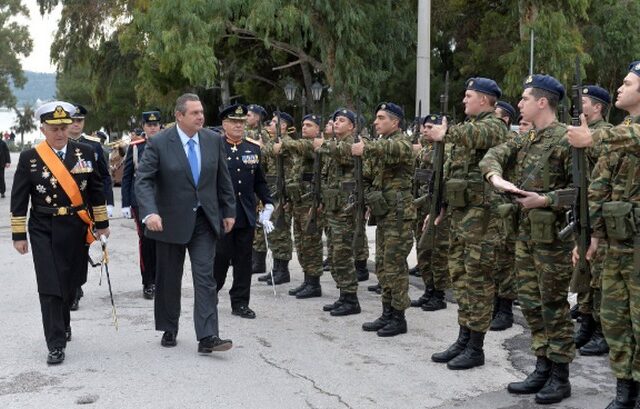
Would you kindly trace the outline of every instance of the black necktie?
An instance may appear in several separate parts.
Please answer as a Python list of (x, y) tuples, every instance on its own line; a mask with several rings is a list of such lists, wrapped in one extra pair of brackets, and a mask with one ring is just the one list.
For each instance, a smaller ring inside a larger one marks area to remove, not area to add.
[(63, 151), (60, 151), (56, 152), (56, 153), (58, 157), (59, 157), (61, 161), (64, 161), (64, 153)]

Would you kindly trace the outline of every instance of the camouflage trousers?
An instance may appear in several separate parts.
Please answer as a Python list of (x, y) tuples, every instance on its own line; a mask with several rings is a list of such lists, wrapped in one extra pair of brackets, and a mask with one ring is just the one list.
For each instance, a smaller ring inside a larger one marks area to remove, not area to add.
[(491, 323), (495, 289), (493, 273), (495, 266), (495, 249), (494, 242), (489, 240), (471, 241), (466, 241), (452, 229), (451, 231), (448, 255), (448, 267), (455, 298), (458, 304), (458, 324), (477, 332), (487, 332)]
[(506, 238), (508, 239), (501, 240), (496, 247), (496, 263), (494, 279), (495, 283), (497, 296), (504, 299), (513, 300), (517, 299), (516, 273), (515, 264), (515, 239)]
[(416, 244), (417, 261), (417, 265), (426, 288), (433, 288), (436, 290), (443, 291), (451, 287), (449, 276), (448, 267), (449, 231), (450, 225), (449, 218), (445, 218), (440, 225), (436, 227), (435, 249), (420, 248), (418, 244), (422, 233), (422, 228), (425, 215), (420, 215), (415, 224), (414, 232)]
[(607, 251), (608, 245), (605, 241), (601, 241), (599, 244), (595, 259), (590, 266), (591, 277), (590, 288), (589, 292), (578, 293), (577, 300), (579, 304), (579, 311), (583, 314), (591, 314), (596, 322), (600, 322), (600, 318), (601, 300), (602, 296), (601, 292), (602, 272), (604, 263), (605, 255)]
[(535, 243), (531, 241), (516, 240), (516, 261), (518, 292), (518, 299), (532, 335), (531, 347), (536, 356), (545, 356), (556, 363), (570, 363), (575, 356), (575, 346), (573, 338), (574, 328), (569, 316), (569, 305), (567, 299), (569, 284), (572, 273), (571, 252), (572, 243), (566, 243), (555, 240), (552, 244)]
[(413, 247), (413, 225), (416, 221), (411, 219), (398, 222), (396, 218), (387, 216), (377, 219), (376, 240), (376, 274), (382, 289), (382, 303), (389, 304), (396, 310), (406, 310), (410, 305), (410, 299), (408, 294), (409, 280), (407, 261), (407, 257)]
[[(291, 204), (285, 207), (284, 221), (285, 219), (285, 226), (281, 228), (276, 227), (276, 229), (268, 235), (269, 244), (269, 248), (272, 252), (273, 259), (287, 260), (291, 260), (292, 256), (293, 246), (291, 232), (292, 217)], [(256, 227), (256, 232), (254, 236), (253, 249), (256, 251), (267, 252), (263, 231), (261, 227)], [(275, 212), (271, 222), (276, 223)]]
[(293, 206), (293, 226), (295, 247), (297, 252), (297, 257), (304, 273), (311, 277), (319, 277), (323, 274), (322, 265), (323, 248), (322, 241), (322, 226), (318, 217), (318, 231), (315, 233), (306, 233), (305, 228), (310, 215), (311, 205), (302, 202)]
[(602, 295), (601, 318), (604, 335), (610, 348), (609, 357), (611, 369), (616, 378), (640, 380), (640, 274), (634, 271), (633, 253), (629, 251), (618, 251), (612, 243), (605, 257), (602, 273)]
[(329, 227), (331, 239), (329, 249), (329, 258), (331, 266), (331, 274), (339, 290), (346, 293), (357, 293), (358, 283), (354, 263), (353, 237), (354, 233), (354, 218), (352, 212), (346, 213), (339, 211), (337, 212), (326, 212), (326, 220)]
[(362, 246), (357, 246), (359, 247), (354, 248), (354, 260), (359, 261), (368, 260), (369, 256), (369, 252), (368, 241), (366, 234), (366, 223), (362, 223), (361, 233), (364, 238)]

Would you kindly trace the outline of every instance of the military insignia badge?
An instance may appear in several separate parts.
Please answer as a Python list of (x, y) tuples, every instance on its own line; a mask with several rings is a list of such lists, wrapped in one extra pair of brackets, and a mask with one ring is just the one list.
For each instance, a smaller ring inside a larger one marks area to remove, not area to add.
[(529, 140), (532, 141), (534, 140), (536, 136), (536, 132), (534, 130), (530, 130), (529, 133)]
[(155, 114), (152, 113), (148, 118), (148, 121), (158, 121), (158, 120)]
[(639, 63), (635, 65), (633, 69), (636, 71), (640, 71), (640, 63)]
[(526, 80), (525, 81), (526, 84), (532, 83), (533, 82), (533, 78), (532, 76), (528, 76)]
[(46, 189), (42, 184), (38, 184), (37, 186), (36, 184), (36, 191), (42, 194), (46, 193)]
[(475, 81), (471, 80), (469, 81), (467, 86), (469, 87), (473, 86), (474, 82)]
[(586, 88), (583, 88), (582, 92), (583, 94), (587, 94), (589, 93), (589, 89), (585, 87)]
[(52, 200), (50, 196), (46, 196), (45, 198), (45, 202), (48, 204), (49, 204), (53, 201)]
[(42, 178), (44, 179), (48, 179), (51, 175), (51, 174), (46, 166), (43, 167)]
[(56, 107), (53, 113), (53, 118), (56, 119), (62, 119), (67, 117), (67, 113), (64, 110), (62, 106), (56, 106)]
[[(382, 104), (380, 107), (380, 109), (384, 110), (385, 108), (386, 110), (386, 104)], [(346, 113), (346, 109), (345, 111), (342, 112)]]
[(629, 117), (627, 118), (623, 121), (624, 126), (625, 125), (626, 126), (630, 126), (632, 122), (632, 119)]
[(83, 180), (83, 182), (82, 180), (79, 186), (80, 190), (83, 191), (86, 189), (87, 185), (87, 180)]
[(238, 106), (235, 111), (235, 114), (241, 115), (243, 114), (243, 110), (241, 106)]

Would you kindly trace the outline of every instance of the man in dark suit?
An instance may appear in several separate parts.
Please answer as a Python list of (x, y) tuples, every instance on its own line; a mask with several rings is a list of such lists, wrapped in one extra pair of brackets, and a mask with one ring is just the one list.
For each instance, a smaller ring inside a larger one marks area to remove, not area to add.
[(273, 203), (261, 164), (261, 156), (260, 143), (252, 139), (243, 137), (247, 110), (245, 106), (237, 104), (223, 109), (220, 114), (224, 135), (226, 153), (225, 160), (231, 175), (236, 199), (236, 220), (233, 230), (218, 241), (214, 266), (214, 274), (219, 290), (224, 286), (229, 265), (233, 265), (233, 283), (230, 293), (232, 314), (249, 319), (255, 318), (255, 312), (249, 308), (251, 277), (252, 246), (256, 224), (256, 195), (264, 205), (264, 209), (261, 213), (260, 221), (267, 234), (273, 227), (269, 219), (274, 208)]
[(5, 168), (9, 168), (11, 161), (10, 156), (10, 152), (7, 143), (3, 140), (0, 134), (0, 198), (5, 198), (6, 187), (4, 175), (5, 171)]
[(62, 101), (53, 101), (42, 105), (34, 114), (41, 122), (41, 130), (46, 139), (36, 147), (21, 153), (14, 177), (11, 195), (11, 222), (13, 246), (21, 254), (26, 254), (29, 248), (27, 238), (27, 210), (31, 201), (28, 231), (32, 249), (46, 342), (49, 351), (47, 364), (58, 364), (64, 361), (66, 343), (71, 340), (70, 307), (76, 288), (86, 282), (87, 274), (89, 230), (95, 226), (97, 235), (109, 236), (108, 220), (101, 178), (94, 160), (94, 151), (90, 146), (69, 140), (68, 130), (74, 106)]
[(217, 287), (213, 272), (216, 240), (232, 229), (235, 221), (235, 201), (233, 188), (225, 160), (224, 142), (220, 136), (203, 127), (204, 111), (198, 96), (194, 94), (185, 94), (177, 99), (175, 111), (176, 125), (157, 134), (153, 139), (148, 141), (138, 169), (135, 185), (137, 199), (142, 220), (146, 227), (146, 235), (156, 241), (156, 291), (154, 308), (156, 329), (164, 332), (161, 343), (165, 347), (175, 346), (180, 313), (181, 284), (185, 253), (188, 248), (191, 261), (195, 296), (194, 313), (195, 332), (199, 341), (198, 352), (203, 353), (229, 350), (232, 346), (231, 340), (219, 339), (217, 303)]

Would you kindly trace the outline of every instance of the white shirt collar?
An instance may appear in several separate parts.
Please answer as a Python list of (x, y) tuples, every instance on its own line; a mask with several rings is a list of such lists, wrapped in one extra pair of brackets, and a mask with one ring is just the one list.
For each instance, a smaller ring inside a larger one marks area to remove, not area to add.
[(176, 129), (181, 140), (181, 142), (183, 146), (187, 145), (187, 144), (190, 139), (195, 141), (194, 142), (198, 145), (199, 145), (199, 137), (198, 132), (195, 133), (193, 137), (189, 138), (183, 130), (176, 124)]

